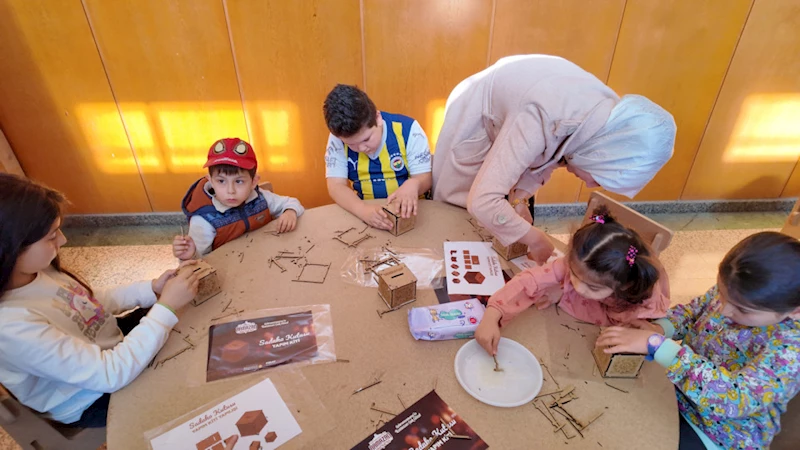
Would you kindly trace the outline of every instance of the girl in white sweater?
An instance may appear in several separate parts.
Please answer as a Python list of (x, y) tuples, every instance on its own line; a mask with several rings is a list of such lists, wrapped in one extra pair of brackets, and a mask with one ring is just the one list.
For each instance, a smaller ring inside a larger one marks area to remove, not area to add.
[[(194, 297), (198, 283), (197, 275), (185, 272), (177, 276), (175, 270), (168, 271), (155, 280), (95, 291), (60, 266), (57, 253), (66, 240), (60, 229), (65, 199), (61, 193), (16, 176), (0, 173), (0, 382), (23, 404), (58, 422), (84, 427), (105, 427), (109, 394), (126, 386), (142, 372), (166, 341), (172, 327), (179, 321), (176, 312)], [(123, 334), (114, 315), (138, 307), (150, 309), (137, 325), (128, 328), (129, 333)]]

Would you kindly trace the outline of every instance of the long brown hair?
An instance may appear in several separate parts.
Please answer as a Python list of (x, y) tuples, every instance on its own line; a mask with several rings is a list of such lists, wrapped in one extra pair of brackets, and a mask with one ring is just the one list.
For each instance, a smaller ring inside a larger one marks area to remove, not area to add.
[[(6, 291), (18, 258), (28, 247), (45, 237), (50, 231), (53, 225), (62, 215), (67, 202), (62, 193), (18, 176), (0, 173), (0, 295)], [(55, 269), (72, 277), (92, 294), (91, 288), (79, 278), (63, 268), (57, 256), (51, 264)]]

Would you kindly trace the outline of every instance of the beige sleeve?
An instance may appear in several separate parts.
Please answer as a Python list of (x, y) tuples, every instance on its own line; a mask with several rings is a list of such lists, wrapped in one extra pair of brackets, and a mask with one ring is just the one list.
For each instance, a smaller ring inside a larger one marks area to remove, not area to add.
[(514, 209), (505, 198), (526, 172), (544, 152), (545, 146), (543, 119), (539, 109), (531, 105), (516, 116), (507, 118), (486, 157), (471, 189), (467, 201), (467, 209), (480, 223), (488, 229), (506, 246), (517, 241), (527, 233), (531, 225), (515, 213)]

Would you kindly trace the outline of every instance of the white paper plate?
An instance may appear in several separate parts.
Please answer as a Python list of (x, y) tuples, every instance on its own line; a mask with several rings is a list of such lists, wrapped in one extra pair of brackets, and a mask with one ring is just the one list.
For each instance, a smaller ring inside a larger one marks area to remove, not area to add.
[(468, 393), (481, 402), (498, 407), (517, 407), (532, 401), (540, 391), (543, 383), (542, 369), (536, 357), (527, 349), (515, 341), (501, 337), (496, 357), (503, 372), (494, 372), (494, 359), (473, 339), (462, 346), (455, 358), (455, 372), (457, 380)]

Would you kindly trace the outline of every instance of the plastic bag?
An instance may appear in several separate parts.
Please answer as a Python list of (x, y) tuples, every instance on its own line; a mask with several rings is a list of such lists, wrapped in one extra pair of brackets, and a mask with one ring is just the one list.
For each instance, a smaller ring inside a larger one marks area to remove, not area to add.
[(330, 305), (308, 305), (283, 308), (265, 309), (247, 312), (232, 321), (211, 324), (204, 342), (199, 343), (200, 348), (207, 348), (208, 352), (201, 358), (195, 355), (195, 370), (190, 371), (190, 385), (197, 385), (274, 368), (334, 362), (336, 358)]
[(379, 271), (397, 263), (401, 263), (407, 266), (417, 279), (417, 289), (436, 289), (442, 287), (444, 283), (443, 272), (443, 257), (440, 253), (432, 249), (423, 248), (373, 247), (372, 248), (358, 249), (350, 253), (341, 268), (341, 275), (344, 281), (353, 284), (364, 287), (378, 287), (375, 275)]

